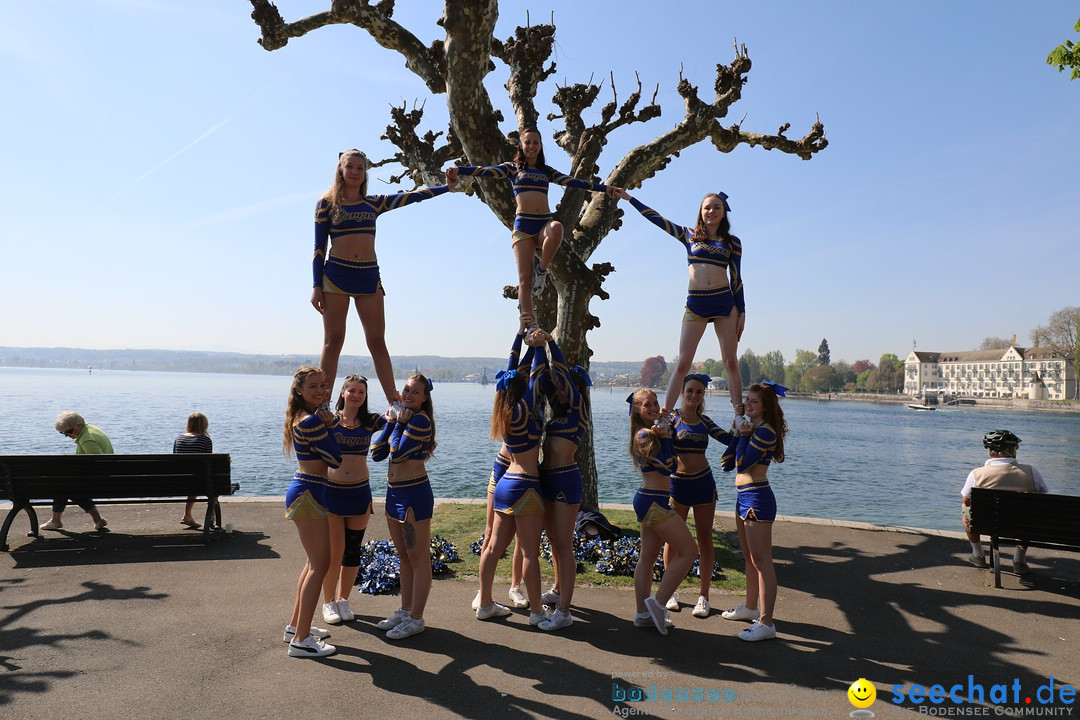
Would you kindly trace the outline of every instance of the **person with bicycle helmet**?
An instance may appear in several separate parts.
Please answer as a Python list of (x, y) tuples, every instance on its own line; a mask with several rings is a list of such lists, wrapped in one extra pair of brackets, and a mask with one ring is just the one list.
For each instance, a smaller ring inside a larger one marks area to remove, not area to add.
[[(992, 430), (983, 435), (983, 444), (989, 455), (983, 466), (973, 469), (968, 475), (962, 490), (962, 518), (965, 531), (971, 544), (972, 553), (967, 560), (977, 568), (987, 568), (988, 564), (984, 556), (980, 535), (973, 532), (970, 526), (970, 492), (974, 487), (1025, 492), (1047, 493), (1048, 489), (1039, 471), (1030, 465), (1021, 464), (1016, 461), (1017, 448), (1022, 440), (1009, 430)], [(1025, 560), (1027, 545), (1018, 543), (1013, 557), (1013, 571), (1020, 576), (1029, 571)]]

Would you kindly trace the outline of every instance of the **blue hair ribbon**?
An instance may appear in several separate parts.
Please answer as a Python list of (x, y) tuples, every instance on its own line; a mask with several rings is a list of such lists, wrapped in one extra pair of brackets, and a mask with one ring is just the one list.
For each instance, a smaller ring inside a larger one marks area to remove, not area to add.
[(725, 209), (725, 213), (730, 213), (731, 209), (728, 200), (728, 195), (724, 192), (721, 191), (714, 194), (721, 198), (723, 202)]
[(780, 397), (786, 397), (786, 393), (788, 390), (788, 388), (773, 382), (769, 381), (762, 381), (760, 384), (764, 386), (772, 388), (776, 395)]
[(632, 415), (633, 411), (633, 404), (634, 392), (632, 392), (626, 397), (626, 401), (629, 405), (628, 415)]
[(429, 378), (424, 378), (426, 379), (427, 389), (429, 392), (433, 390), (433, 381)]
[(505, 390), (508, 386), (509, 382), (518, 374), (516, 368), (511, 370), (503, 370), (496, 372), (495, 376), (496, 386), (496, 390)]
[(573, 365), (568, 369), (582, 378), (586, 386), (591, 387), (592, 383), (591, 379), (585, 368), (579, 365)]

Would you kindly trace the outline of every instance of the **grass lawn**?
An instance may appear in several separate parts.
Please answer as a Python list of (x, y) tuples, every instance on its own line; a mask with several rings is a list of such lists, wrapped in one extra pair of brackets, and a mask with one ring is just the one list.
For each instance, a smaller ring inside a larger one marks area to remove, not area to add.
[[(481, 504), (441, 503), (436, 506), (431, 531), (450, 541), (457, 549), (462, 561), (449, 564), (450, 573), (439, 576), (475, 582), (479, 572), (479, 556), (472, 552), (471, 544), (481, 538), (485, 528), (485, 506)], [(713, 536), (716, 559), (720, 566), (721, 579), (713, 581), (713, 588), (737, 594), (745, 590), (744, 560), (725, 541), (726, 536), (734, 537), (734, 528), (714, 524)], [(633, 587), (633, 578), (629, 576), (614, 576), (598, 573), (589, 562), (578, 576), (578, 584)], [(603, 513), (613, 525), (621, 529), (625, 536), (636, 537), (640, 536), (640, 526), (632, 510), (604, 509)], [(499, 563), (496, 583), (508, 583), (511, 575), (510, 550)], [(553, 578), (553, 568), (549, 562), (541, 561), (541, 572), (545, 589)], [(699, 580), (690, 576), (681, 587), (697, 588)], [(689, 523), (692, 534), (694, 530), (691, 513)]]

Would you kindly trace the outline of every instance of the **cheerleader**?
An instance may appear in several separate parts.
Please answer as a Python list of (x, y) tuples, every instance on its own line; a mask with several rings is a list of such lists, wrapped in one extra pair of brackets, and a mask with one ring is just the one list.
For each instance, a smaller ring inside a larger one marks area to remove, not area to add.
[[(642, 476), (642, 484), (635, 496), (633, 503), (638, 520), (641, 524), (639, 558), (634, 574), (635, 596), (637, 605), (634, 626), (644, 627), (652, 623), (662, 635), (666, 635), (671, 624), (665, 605), (687, 574), (696, 555), (696, 547), (683, 518), (673, 511), (669, 503), (670, 475), (675, 466), (670, 426), (661, 417), (661, 410), (655, 392), (640, 388), (628, 397), (630, 420), (629, 452)], [(655, 595), (651, 595), (653, 571), (657, 558), (665, 544), (671, 551), (665, 563), (665, 570)]]
[(387, 639), (399, 640), (425, 631), (423, 614), (432, 584), (431, 549), (430, 539), (434, 497), (426, 471), (426, 463), (436, 448), (434, 413), (431, 397), (432, 381), (418, 372), (408, 378), (400, 394), (403, 410), (390, 409), (386, 417), (387, 423), (375, 440), (370, 453), (376, 462), (389, 458), (385, 509), (389, 533), (399, 556), (401, 607), (387, 618), (377, 623), (377, 627), (387, 631)]

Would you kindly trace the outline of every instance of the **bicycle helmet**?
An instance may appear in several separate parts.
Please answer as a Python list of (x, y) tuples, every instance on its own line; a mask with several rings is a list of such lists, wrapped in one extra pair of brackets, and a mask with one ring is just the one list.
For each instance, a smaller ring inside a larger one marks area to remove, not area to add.
[(1022, 440), (1009, 430), (991, 430), (986, 433), (983, 438), (983, 444), (985, 448), (995, 451), (1002, 451), (1009, 448), (1016, 448)]

